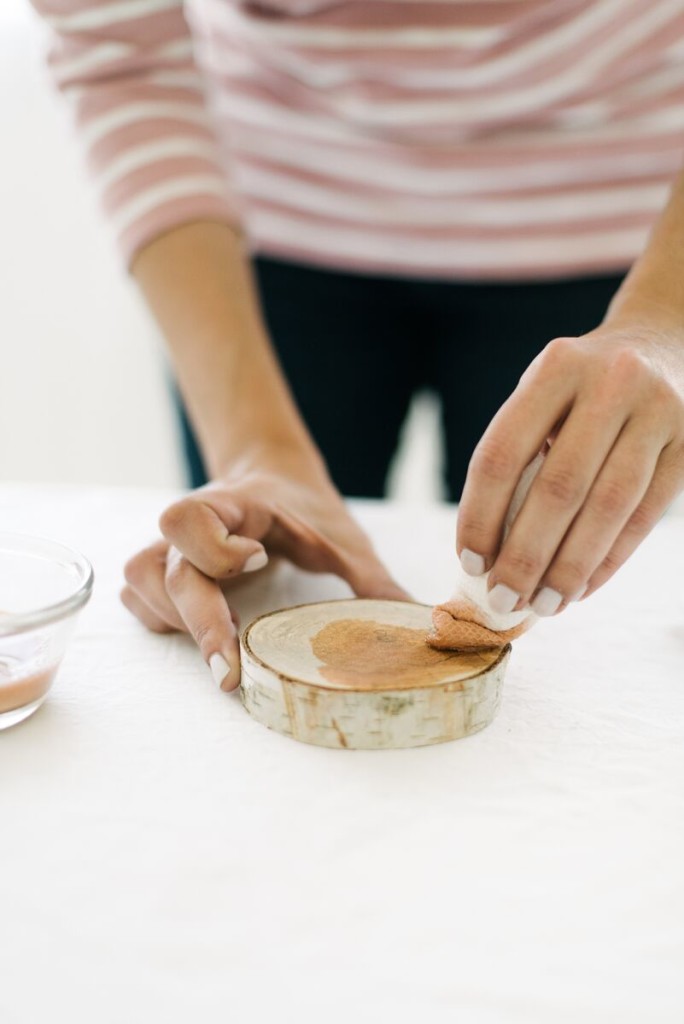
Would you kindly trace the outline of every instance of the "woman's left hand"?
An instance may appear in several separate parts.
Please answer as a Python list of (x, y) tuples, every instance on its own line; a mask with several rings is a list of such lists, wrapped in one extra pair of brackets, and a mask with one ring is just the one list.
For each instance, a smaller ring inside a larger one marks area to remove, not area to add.
[[(573, 600), (594, 592), (611, 577), (639, 545), (684, 486), (684, 324), (657, 326), (645, 316), (643, 322), (607, 322), (584, 337), (554, 339), (530, 365), (513, 393), (494, 418), (473, 454), (459, 510), (457, 548), (465, 569), (473, 576), (491, 569), (488, 585), (491, 609), (504, 613), (530, 605), (538, 614), (552, 615)], [(505, 514), (522, 471), (549, 441), (548, 454), (507, 537), (501, 544)]]

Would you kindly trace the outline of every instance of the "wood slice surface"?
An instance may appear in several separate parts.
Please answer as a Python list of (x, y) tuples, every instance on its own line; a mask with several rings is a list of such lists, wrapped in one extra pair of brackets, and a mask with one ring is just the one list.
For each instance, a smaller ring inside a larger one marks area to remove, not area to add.
[(484, 728), (494, 717), (499, 705), (504, 675), (511, 648), (463, 652), (435, 650), (425, 642), (431, 625), (431, 607), (415, 603), (358, 599), (347, 599), (297, 606), (264, 615), (251, 622), (241, 639), (242, 676), (241, 691), (244, 706), (255, 719), (272, 729), (302, 741), (328, 747), (377, 749), (419, 746), (460, 738)]

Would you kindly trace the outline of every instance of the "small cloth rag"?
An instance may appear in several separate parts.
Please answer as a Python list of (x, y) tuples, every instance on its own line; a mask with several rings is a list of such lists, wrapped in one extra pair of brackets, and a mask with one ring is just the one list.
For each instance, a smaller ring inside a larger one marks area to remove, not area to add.
[[(455, 592), (448, 601), (434, 608), (432, 617), (433, 627), (426, 640), (433, 648), (453, 650), (472, 650), (502, 647), (519, 636), (532, 626), (538, 617), (529, 607), (516, 612), (501, 614), (493, 612), (488, 605), (488, 573), (478, 577), (468, 576), (457, 561), (457, 579)], [(544, 455), (540, 454), (525, 468), (512, 498), (504, 524), (504, 540), (507, 535), (544, 460)]]

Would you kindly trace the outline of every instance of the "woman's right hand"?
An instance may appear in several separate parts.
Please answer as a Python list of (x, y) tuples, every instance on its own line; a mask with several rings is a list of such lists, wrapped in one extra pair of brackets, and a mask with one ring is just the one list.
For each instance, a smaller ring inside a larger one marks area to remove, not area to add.
[(193, 636), (216, 681), (225, 691), (236, 688), (240, 678), (239, 645), (235, 620), (230, 610), (228, 581), (264, 567), (272, 555), (281, 555), (306, 571), (336, 574), (346, 581), (358, 597), (409, 599), (405, 591), (395, 582), (374, 551), (369, 538), (351, 516), (342, 499), (326, 475), (244, 467), (197, 490), (167, 508), (159, 520), (163, 538), (140, 551), (125, 566), (126, 584), (120, 595), (125, 606), (147, 627), (156, 632), (186, 631)]

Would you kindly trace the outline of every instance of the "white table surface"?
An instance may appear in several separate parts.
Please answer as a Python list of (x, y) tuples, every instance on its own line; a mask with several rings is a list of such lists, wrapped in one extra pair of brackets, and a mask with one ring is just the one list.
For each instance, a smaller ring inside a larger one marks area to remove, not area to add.
[[(0, 526), (43, 533), (80, 547), (96, 565), (96, 588), (48, 702), (31, 720), (0, 735), (0, 1021), (4, 1024), (162, 1024), (266, 1021), (394, 1021), (547, 1024), (594, 1021), (667, 1024), (684, 1021), (684, 518), (666, 518), (622, 572), (593, 599), (536, 628), (515, 645), (499, 717), (487, 730), (466, 740), (423, 749), (382, 752), (335, 751), (309, 747), (268, 731), (248, 717), (236, 696), (219, 693), (195, 650), (185, 639), (150, 636), (118, 604), (124, 557), (153, 533), (157, 515), (172, 496), (163, 492), (2, 486), (0, 490)], [(453, 560), (454, 509), (361, 505), (356, 509), (396, 574), (423, 601), (447, 597)], [(284, 570), (266, 595), (257, 580), (239, 604), (246, 618), (269, 607), (347, 593), (341, 583)]]

